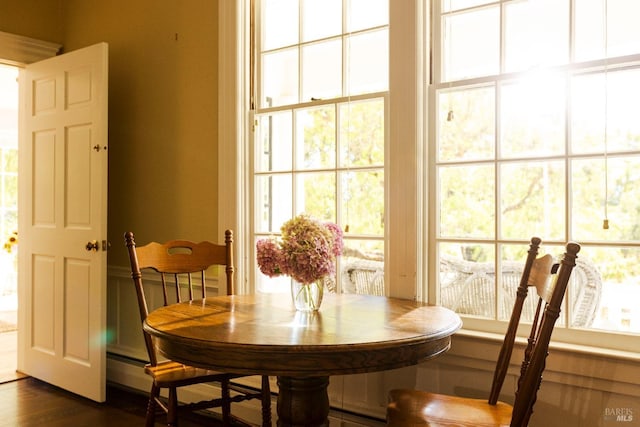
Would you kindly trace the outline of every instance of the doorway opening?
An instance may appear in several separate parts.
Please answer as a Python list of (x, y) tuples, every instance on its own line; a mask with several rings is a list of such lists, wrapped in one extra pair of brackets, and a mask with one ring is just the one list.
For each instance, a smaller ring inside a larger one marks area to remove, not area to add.
[(19, 69), (13, 66), (0, 64), (0, 137), (0, 237), (2, 245), (0, 249), (0, 364), (0, 382), (16, 379), (17, 355), (17, 286), (18, 214), (18, 80)]

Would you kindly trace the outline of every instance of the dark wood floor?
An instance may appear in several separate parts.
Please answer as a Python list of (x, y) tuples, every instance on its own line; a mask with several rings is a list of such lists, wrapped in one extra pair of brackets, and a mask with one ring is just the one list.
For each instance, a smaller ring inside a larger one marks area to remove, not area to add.
[[(111, 386), (107, 387), (107, 401), (101, 404), (91, 401), (30, 377), (0, 384), (0, 425), (4, 427), (29, 427), (33, 426), (62, 427), (137, 427), (144, 426), (146, 397), (140, 393)], [(194, 415), (187, 419), (180, 419), (180, 427), (209, 426), (222, 426), (222, 423), (210, 416), (204, 415)], [(164, 418), (158, 418), (157, 426), (161, 426)]]
[[(30, 377), (26, 377), (16, 371), (16, 331), (0, 333), (0, 427), (63, 427), (144, 427), (147, 396), (140, 392), (111, 385), (107, 387), (107, 401), (101, 405)], [(385, 425), (383, 421), (372, 420), (343, 413), (335, 413), (331, 413), (330, 418), (332, 427), (380, 427)], [(181, 418), (180, 427), (208, 426), (213, 427), (223, 426), (221, 422), (210, 415), (193, 415), (188, 418)], [(165, 417), (158, 417), (156, 425), (162, 427)]]
[[(146, 394), (116, 386), (107, 386), (107, 402), (97, 403), (30, 377), (26, 377), (21, 379), (0, 383), (0, 427), (143, 427), (145, 422)], [(385, 426), (384, 422), (344, 414), (330, 417), (332, 427), (370, 427)], [(180, 419), (180, 427), (194, 427), (198, 426), (223, 427), (222, 421), (210, 414), (190, 414)], [(165, 419), (162, 415), (156, 421), (156, 426), (163, 426)]]

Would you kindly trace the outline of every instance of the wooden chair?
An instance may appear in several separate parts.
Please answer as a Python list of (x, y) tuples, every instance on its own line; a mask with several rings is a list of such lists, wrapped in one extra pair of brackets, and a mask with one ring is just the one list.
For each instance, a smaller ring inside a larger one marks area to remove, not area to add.
[[(562, 301), (580, 246), (576, 243), (568, 243), (558, 272), (553, 281), (549, 280), (552, 262), (550, 254), (536, 259), (541, 241), (539, 238), (532, 238), (531, 243), (508, 328), (498, 358), (491, 390), (488, 400), (445, 395), (415, 390), (398, 389), (390, 391), (387, 412), (387, 425), (392, 427), (441, 426), (526, 426), (532, 413), (545, 364), (550, 338), (556, 321), (559, 316)], [(514, 405), (498, 401), (498, 397), (508, 369), (522, 309), (528, 290), (528, 286), (535, 286), (540, 297), (523, 359)]]
[[(255, 390), (230, 381), (246, 375), (227, 373), (198, 368), (167, 360), (160, 361), (155, 349), (151, 336), (143, 332), (150, 363), (145, 366), (145, 372), (152, 377), (153, 382), (149, 398), (146, 419), (146, 427), (154, 427), (157, 408), (162, 409), (166, 413), (168, 426), (176, 426), (178, 422), (178, 415), (184, 412), (216, 407), (221, 407), (224, 425), (230, 425), (231, 419), (239, 420), (231, 415), (230, 407), (232, 402), (238, 402), (250, 399), (260, 399), (262, 404), (262, 425), (271, 427), (271, 400), (268, 376), (262, 376), (261, 390)], [(141, 321), (144, 322), (149, 312), (143, 284), (141, 270), (150, 269), (160, 274), (164, 305), (184, 300), (182, 294), (188, 292), (188, 300), (194, 299), (194, 288), (200, 287), (200, 297), (206, 298), (205, 270), (214, 265), (225, 265), (227, 294), (234, 294), (233, 232), (228, 229), (225, 233), (225, 245), (219, 245), (208, 242), (195, 243), (183, 240), (173, 240), (162, 244), (153, 242), (137, 248), (132, 231), (124, 234), (129, 255), (133, 280), (136, 291)], [(179, 404), (177, 396), (178, 387), (208, 382), (218, 382), (221, 388), (221, 396), (207, 401), (185, 404)], [(160, 391), (164, 388), (168, 389), (168, 399), (160, 398)]]

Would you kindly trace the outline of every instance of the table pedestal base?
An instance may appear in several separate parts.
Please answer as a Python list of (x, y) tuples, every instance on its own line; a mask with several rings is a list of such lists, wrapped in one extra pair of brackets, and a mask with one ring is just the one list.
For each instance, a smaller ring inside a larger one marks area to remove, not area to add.
[(278, 376), (277, 381), (279, 392), (277, 400), (278, 427), (328, 427), (329, 402), (327, 390), (329, 383), (329, 376), (300, 378), (284, 376)]

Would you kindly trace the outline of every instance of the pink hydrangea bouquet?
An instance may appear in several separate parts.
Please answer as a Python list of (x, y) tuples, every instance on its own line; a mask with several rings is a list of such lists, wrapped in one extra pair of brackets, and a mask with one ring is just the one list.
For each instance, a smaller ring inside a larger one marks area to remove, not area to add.
[(343, 253), (343, 230), (337, 225), (330, 222), (322, 222), (312, 218), (305, 214), (301, 214), (284, 223), (281, 228), (281, 239), (272, 238), (262, 239), (257, 242), (257, 261), (261, 272), (270, 277), (288, 275), (298, 282), (304, 284), (309, 284), (315, 282), (324, 277), (335, 273), (335, 258)]

